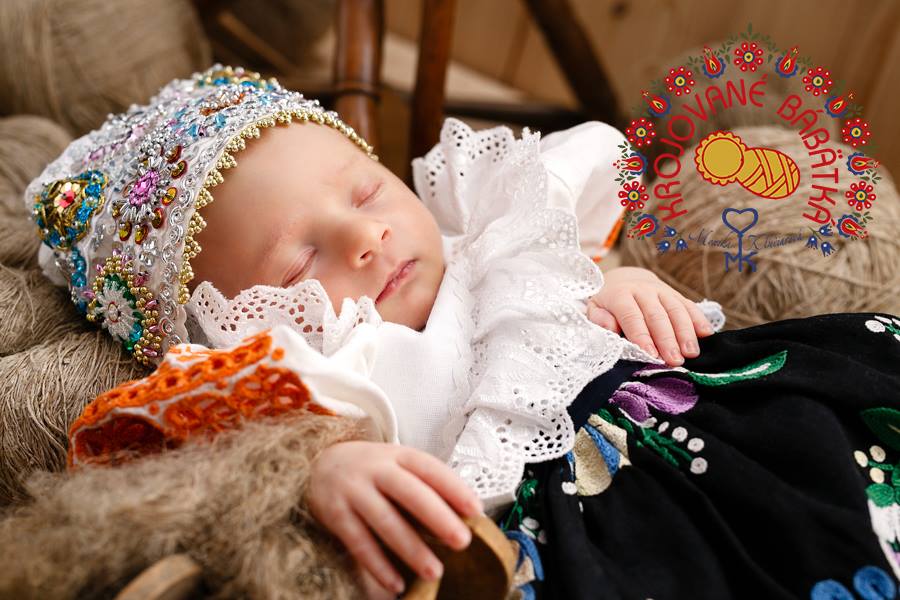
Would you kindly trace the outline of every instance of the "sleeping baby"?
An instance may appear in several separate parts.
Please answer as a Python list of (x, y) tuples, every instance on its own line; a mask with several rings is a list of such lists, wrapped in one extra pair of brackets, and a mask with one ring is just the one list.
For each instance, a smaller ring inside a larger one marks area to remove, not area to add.
[[(714, 302), (694, 303), (644, 268), (622, 267), (601, 272), (592, 256), (600, 256), (621, 213), (611, 167), (624, 136), (608, 125), (593, 121), (543, 137), (526, 129), (519, 140), (505, 126), (476, 132), (456, 119), (446, 119), (435, 149), (413, 162), (415, 192), (378, 161), (371, 147), (331, 111), (254, 73), (217, 66), (191, 79), (173, 81), (145, 106), (135, 106), (75, 142), (28, 187), (27, 198), (43, 240), (39, 259), (47, 276), (69, 288), (76, 309), (107, 330), (136, 359), (163, 372), (186, 373), (215, 349), (242, 349), (266, 331), (277, 350), (264, 359), (298, 375), (322, 412), (362, 417), (370, 426), (372, 440), (337, 443), (316, 458), (308, 500), (313, 514), (344, 543), (363, 568), (384, 588), (400, 592), (403, 582), (379, 545), (379, 539), (423, 578), (439, 577), (442, 566), (398, 509), (398, 505), (453, 548), (466, 547), (470, 536), (460, 517), (509, 507), (526, 464), (560, 457), (572, 448), (574, 432), (566, 407), (583, 388), (625, 359), (673, 367), (699, 354), (697, 341), (722, 327), (723, 317)], [(89, 406), (71, 431), (70, 464), (76, 466), (113, 452), (138, 448), (150, 436), (116, 440), (110, 424), (127, 417), (164, 433), (169, 442), (182, 441), (191, 433), (163, 415), (159, 389), (153, 395), (119, 394)], [(247, 351), (207, 383), (210, 389), (231, 386), (248, 371)], [(211, 411), (193, 411), (191, 432), (220, 416)], [(173, 446), (157, 437), (148, 446)]]

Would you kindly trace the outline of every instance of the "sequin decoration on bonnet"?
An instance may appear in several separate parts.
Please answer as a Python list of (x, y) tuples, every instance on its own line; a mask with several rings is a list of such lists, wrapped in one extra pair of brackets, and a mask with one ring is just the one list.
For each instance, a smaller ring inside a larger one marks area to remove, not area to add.
[(65, 284), (78, 311), (88, 320), (101, 326), (143, 365), (156, 366), (170, 347), (190, 341), (186, 324), (190, 295), (187, 285), (193, 278), (190, 260), (202, 250), (193, 237), (206, 226), (199, 210), (214, 200), (210, 189), (224, 181), (223, 172), (237, 165), (235, 155), (245, 148), (246, 138), (259, 138), (261, 129), (294, 121), (315, 123), (336, 128), (376, 161), (373, 149), (332, 111), (326, 111), (319, 102), (284, 88), (274, 79), (262, 79), (259, 74), (218, 64), (192, 78), (173, 80), (145, 105), (132, 105), (127, 112), (109, 116), (101, 127), (72, 142), (26, 189), (25, 201), (42, 239), (38, 259), (46, 276), (60, 285)]

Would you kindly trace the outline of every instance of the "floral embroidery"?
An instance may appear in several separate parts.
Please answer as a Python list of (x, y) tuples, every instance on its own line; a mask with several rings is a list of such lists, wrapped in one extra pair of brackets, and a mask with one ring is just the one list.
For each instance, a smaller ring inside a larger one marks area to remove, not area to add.
[(530, 470), (526, 477), (520, 482), (516, 492), (516, 499), (501, 527), (505, 531), (521, 528), (527, 519), (530, 525), (522, 531), (536, 539), (538, 535), (539, 524), (535, 516), (538, 511), (536, 495), (537, 481)]
[(644, 422), (651, 418), (649, 407), (653, 407), (660, 411), (672, 414), (680, 414), (692, 408), (696, 403), (698, 399), (694, 386), (691, 382), (671, 377), (662, 377), (651, 380), (650, 384), (637, 381), (624, 382), (614, 393), (609, 402), (612, 405), (617, 407), (627, 416), (639, 424)]
[(152, 374), (142, 379), (127, 382), (102, 394), (89, 404), (71, 427), (68, 460), (69, 467), (84, 463), (116, 464), (144, 455), (179, 446), (189, 438), (239, 428), (243, 421), (281, 415), (301, 410), (328, 415), (335, 414), (314, 401), (308, 388), (294, 370), (265, 363), (280, 361), (284, 356), (284, 349), (274, 348), (269, 329), (248, 338), (243, 344), (229, 350), (186, 349), (176, 346), (170, 349), (167, 357)]
[(546, 545), (546, 535), (537, 518), (540, 508), (540, 500), (538, 496), (537, 480), (530, 469), (517, 488), (515, 502), (508, 512), (500, 527), (518, 549), (518, 559), (513, 583), (522, 596), (523, 600), (535, 597), (531, 581), (543, 581), (544, 577), (541, 559), (535, 541)]
[(663, 372), (682, 373), (696, 383), (708, 386), (726, 385), (734, 382), (761, 378), (779, 370), (784, 366), (787, 356), (787, 350), (776, 353), (746, 366), (719, 373), (702, 373), (691, 371), (683, 367), (658, 367), (654, 365), (642, 368), (634, 373), (640, 377), (647, 377)]
[(187, 169), (187, 162), (181, 158), (182, 146), (178, 144), (167, 148), (156, 146), (142, 147), (141, 157), (126, 171), (127, 183), (122, 191), (122, 195), (112, 205), (112, 216), (116, 219), (119, 239), (124, 241), (128, 240), (133, 232), (135, 244), (142, 244), (147, 237), (150, 227), (157, 229), (161, 228), (165, 221), (165, 209), (178, 197), (178, 188), (172, 185), (175, 180), (183, 176)]
[(900, 342), (900, 319), (894, 317), (893, 319), (879, 315), (875, 315), (874, 319), (866, 320), (865, 325), (868, 330), (874, 333), (880, 333), (887, 332), (893, 335), (896, 340)]
[(97, 266), (98, 276), (93, 280), (92, 291), (84, 294), (92, 299), (87, 308), (86, 318), (92, 322), (98, 322), (123, 344), (124, 348), (144, 364), (150, 365), (150, 359), (159, 355), (163, 333), (160, 328), (158, 302), (146, 286), (147, 276), (144, 272), (136, 273), (130, 256), (114, 250), (113, 256), (106, 259), (105, 264)]
[(630, 465), (625, 430), (604, 419), (598, 413), (590, 416), (587, 423), (578, 431), (573, 449), (567, 456), (568, 460), (569, 481), (563, 482), (563, 491), (567, 493), (576, 493), (580, 496), (592, 496), (603, 492), (611, 485), (613, 477), (622, 468)]
[(611, 412), (602, 409), (596, 414), (611, 425), (621, 427), (627, 434), (631, 435), (637, 447), (645, 447), (657, 454), (673, 466), (679, 468), (685, 465), (693, 473), (698, 475), (706, 472), (708, 465), (706, 459), (692, 454), (700, 452), (706, 444), (701, 438), (694, 437), (688, 440), (688, 432), (683, 426), (674, 427), (670, 436), (664, 435), (670, 426), (668, 421), (662, 423), (658, 429), (654, 429), (656, 419), (652, 418), (643, 423), (635, 423), (631, 417), (614, 416)]
[[(580, 495), (594, 495), (608, 489), (613, 477), (620, 467), (630, 465), (626, 440), (627, 435), (631, 435), (636, 446), (648, 448), (676, 468), (686, 467), (692, 474), (699, 475), (708, 470), (707, 459), (698, 455), (706, 445), (702, 438), (690, 436), (686, 427), (676, 426), (666, 435), (670, 425), (668, 420), (655, 429), (657, 418), (652, 415), (651, 410), (661, 413), (677, 415), (692, 409), (699, 400), (695, 385), (718, 386), (740, 381), (760, 378), (780, 370), (786, 362), (787, 351), (782, 351), (745, 366), (718, 373), (700, 373), (681, 367), (668, 368), (652, 365), (641, 368), (633, 375), (646, 381), (627, 381), (621, 384), (608, 401), (609, 408), (618, 410), (618, 415), (604, 408), (590, 417), (587, 424), (578, 431), (571, 459), (574, 489)], [(564, 482), (563, 492), (570, 493), (573, 487)], [(683, 374), (687, 379), (674, 376)]]
[(36, 196), (32, 211), (32, 215), (41, 232), (41, 240), (52, 249), (69, 249), (88, 232), (91, 217), (102, 208), (105, 200), (104, 193), (107, 183), (107, 177), (100, 170), (89, 170), (69, 178), (54, 181), (44, 186), (40, 194)]
[(853, 586), (858, 595), (854, 595), (848, 588), (841, 583), (833, 579), (828, 579), (817, 582), (810, 591), (810, 600), (855, 600), (859, 597), (863, 600), (890, 600), (896, 598), (897, 590), (895, 581), (881, 568), (869, 565), (862, 567), (855, 572), (853, 579)]
[(865, 488), (868, 499), (868, 506), (874, 531), (878, 537), (885, 555), (897, 574), (900, 574), (900, 461), (896, 454), (900, 447), (900, 411), (885, 407), (865, 409), (860, 412), (860, 418), (880, 441), (891, 450), (891, 454), (880, 445), (873, 445), (866, 451), (856, 450), (853, 454), (855, 460), (860, 467), (867, 470), (868, 479), (872, 482)]

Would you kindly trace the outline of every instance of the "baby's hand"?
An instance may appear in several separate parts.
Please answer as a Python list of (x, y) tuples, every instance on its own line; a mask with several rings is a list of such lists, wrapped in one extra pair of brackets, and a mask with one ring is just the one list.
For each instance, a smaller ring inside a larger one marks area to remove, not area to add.
[(313, 516), (343, 542), (361, 568), (365, 569), (386, 589), (401, 593), (403, 589), (402, 579), (373, 536), (373, 532), (423, 579), (433, 580), (441, 576), (443, 565), (394, 505), (399, 505), (451, 548), (460, 550), (468, 546), (472, 534), (458, 514), (475, 517), (483, 511), (480, 499), (448, 466), (432, 455), (406, 446), (374, 442), (352, 441), (335, 444), (323, 451), (313, 462), (307, 499)]
[(692, 358), (700, 354), (696, 336), (704, 337), (713, 334), (713, 328), (697, 305), (666, 284), (649, 270), (635, 267), (619, 267), (604, 273), (604, 286), (588, 303), (588, 318), (594, 323), (617, 333), (624, 332), (626, 338), (645, 349), (650, 355), (661, 356), (671, 366), (683, 364), (683, 356)]

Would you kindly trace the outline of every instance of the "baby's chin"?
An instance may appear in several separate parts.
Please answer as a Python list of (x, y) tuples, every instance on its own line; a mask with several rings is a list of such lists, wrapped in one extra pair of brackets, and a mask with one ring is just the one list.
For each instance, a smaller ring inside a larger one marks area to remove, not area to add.
[(425, 306), (421, 304), (415, 305), (409, 304), (404, 307), (391, 306), (393, 307), (383, 309), (379, 308), (379, 313), (384, 321), (400, 324), (420, 332), (425, 329), (432, 306)]
[(416, 289), (411, 289), (409, 294), (404, 297), (396, 297), (388, 299), (378, 310), (383, 320), (400, 324), (418, 331), (424, 330), (433, 308), (436, 297), (436, 294), (417, 285)]

